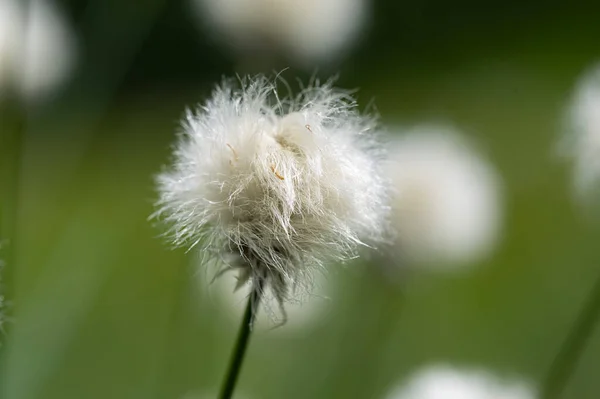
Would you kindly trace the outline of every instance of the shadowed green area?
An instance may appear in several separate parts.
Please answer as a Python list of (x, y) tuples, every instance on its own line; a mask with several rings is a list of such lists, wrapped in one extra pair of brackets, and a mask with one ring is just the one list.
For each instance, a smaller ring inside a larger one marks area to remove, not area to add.
[[(465, 131), (491, 159), (504, 180), (505, 216), (503, 239), (492, 259), (458, 274), (414, 274), (397, 286), (383, 279), (376, 266), (360, 262), (337, 268), (328, 278), (333, 286), (330, 315), (307, 331), (284, 334), (265, 330), (254, 334), (238, 387), (251, 398), (382, 398), (390, 387), (430, 361), (485, 368), (500, 374), (540, 382), (600, 271), (597, 243), (600, 238), (600, 220), (594, 212), (578, 208), (572, 200), (570, 168), (555, 155), (565, 105), (578, 75), (600, 58), (593, 30), (583, 12), (576, 17), (557, 10), (534, 24), (517, 23), (513, 31), (502, 23), (484, 28), (474, 23), (462, 33), (446, 37), (441, 26), (425, 40), (382, 41), (374, 50), (365, 44), (341, 69), (340, 85), (360, 88), (358, 96), (363, 105), (373, 98), (383, 123), (392, 127), (432, 121), (447, 122)], [(191, 392), (217, 392), (238, 327), (207, 293), (208, 284), (195, 253), (172, 249), (160, 236), (161, 228), (147, 221), (155, 196), (152, 178), (167, 163), (178, 120), (185, 107), (201, 100), (216, 78), (211, 74), (185, 88), (147, 84), (138, 89), (135, 77), (127, 81), (132, 90), (118, 96), (101, 118), (91, 114), (85, 104), (70, 103), (59, 112), (33, 121), (26, 145), (19, 218), (16, 315), (0, 397), (8, 399), (99, 398), (178, 399)], [(597, 398), (600, 387), (600, 331), (599, 327), (563, 397), (577, 399)], [(372, 32), (371, 41), (390, 35), (389, 24)], [(94, 130), (84, 146), (76, 142)], [(144, 52), (133, 65), (139, 65), (145, 59)], [(293, 82), (293, 72), (282, 75)], [(486, 39), (476, 35), (481, 28)]]

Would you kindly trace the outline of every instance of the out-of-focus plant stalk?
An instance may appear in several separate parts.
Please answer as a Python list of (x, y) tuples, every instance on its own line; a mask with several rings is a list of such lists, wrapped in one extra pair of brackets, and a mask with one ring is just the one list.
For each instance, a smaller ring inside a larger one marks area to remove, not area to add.
[(26, 120), (25, 108), (17, 96), (8, 96), (0, 101), (0, 266), (0, 381), (6, 360), (6, 352), (8, 345), (10, 325), (8, 321), (13, 320), (16, 284), (15, 278), (17, 261), (16, 256), (17, 221), (20, 186), (20, 176)]
[(599, 276), (591, 292), (561, 347), (558, 353), (551, 364), (548, 374), (541, 389), (541, 399), (554, 399), (560, 397), (574, 371), (587, 343), (593, 332), (600, 313), (600, 276)]
[[(11, 339), (11, 324), (15, 318), (17, 260), (16, 255), (18, 223), (17, 223), (20, 187), (20, 179), (23, 150), (27, 120), (26, 104), (19, 87), (14, 84), (8, 86), (0, 99), (0, 396), (3, 396), (3, 389), (7, 386), (8, 354), (9, 343)], [(29, 0), (23, 0), (21, 6), (28, 12)], [(27, 23), (27, 14), (26, 12), (23, 23)], [(21, 71), (14, 70), (15, 76)]]
[[(371, 265), (361, 280), (361, 289), (357, 291), (351, 307), (354, 311), (347, 316), (345, 331), (349, 332), (341, 337), (339, 344), (340, 351), (334, 367), (333, 376), (329, 380), (333, 382), (328, 393), (330, 397), (343, 397), (352, 396), (364, 398), (373, 397), (382, 384), (381, 366), (386, 360), (386, 354), (399, 319), (404, 299), (402, 288), (392, 277), (383, 273), (375, 265)], [(336, 385), (334, 381), (347, 381), (343, 386)], [(365, 292), (371, 293), (365, 297)], [(373, 339), (378, 340), (374, 344)]]
[(12, 99), (1, 105), (0, 128), (0, 165), (1, 175), (0, 179), (1, 194), (0, 221), (1, 259), (6, 266), (2, 272), (2, 280), (6, 290), (10, 285), (9, 273), (13, 268), (17, 225), (17, 215), (19, 188), (19, 183), (26, 116), (23, 105), (17, 100)]
[(253, 288), (249, 296), (246, 308), (244, 313), (237, 340), (232, 355), (219, 398), (222, 399), (228, 399), (232, 398), (244, 358), (256, 317), (260, 302), (263, 290), (262, 286), (259, 284)]

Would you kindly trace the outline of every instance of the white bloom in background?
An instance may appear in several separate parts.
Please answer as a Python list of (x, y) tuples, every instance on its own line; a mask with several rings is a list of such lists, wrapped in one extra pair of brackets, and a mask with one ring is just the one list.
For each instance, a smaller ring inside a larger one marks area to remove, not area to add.
[(365, 23), (368, 13), (367, 0), (191, 0), (199, 16), (216, 30), (226, 44), (237, 50), (247, 51), (267, 47), (284, 54), (307, 67), (314, 68), (313, 62), (333, 60), (347, 49), (359, 35)]
[(172, 225), (170, 232), (176, 245), (198, 246), (206, 261), (218, 263), (222, 271), (237, 270), (240, 286), (251, 279), (255, 289), (269, 288), (280, 305), (310, 288), (316, 271), (328, 262), (343, 261), (356, 257), (359, 245), (381, 240), (387, 213), (386, 185), (379, 169), (379, 154), (373, 120), (357, 114), (354, 101), (346, 94), (335, 90), (329, 84), (307, 87), (295, 98), (279, 98), (275, 85), (263, 76), (241, 82), (242, 88), (234, 89), (229, 81), (217, 88), (210, 99), (195, 112), (188, 112), (176, 150), (173, 168), (158, 177), (160, 198), (156, 215)]
[(7, 90), (14, 90), (30, 102), (46, 95), (63, 82), (71, 70), (75, 60), (75, 38), (63, 19), (60, 13), (49, 0), (31, 0), (27, 2), (22, 2), (18, 0), (0, 0), (0, 95)]
[(386, 398), (391, 399), (532, 399), (536, 398), (535, 390), (526, 382), (501, 379), (483, 370), (462, 370), (443, 365), (435, 365), (420, 371), (411, 377), (407, 383), (401, 385), (392, 391)]
[[(313, 289), (309, 298), (300, 298), (286, 304), (286, 313), (289, 320), (284, 328), (279, 328), (272, 330), (272, 322), (278, 320), (279, 304), (273, 296), (268, 296), (263, 300), (264, 306), (258, 314), (257, 325), (258, 329), (270, 330), (274, 333), (303, 333), (318, 325), (331, 311), (333, 288), (322, 273), (316, 273), (313, 285)], [(234, 291), (237, 280), (233, 273), (226, 273), (220, 278), (213, 282), (208, 288), (211, 302), (223, 309), (227, 319), (233, 323), (238, 323), (243, 313), (246, 301), (251, 291), (251, 284), (246, 284)]]
[(390, 148), (388, 168), (388, 174), (395, 189), (392, 205), (392, 217), (397, 236), (395, 249), (401, 262), (436, 265), (462, 265), (480, 260), (492, 250), (497, 240), (500, 225), (499, 180), (491, 165), (479, 156), (453, 129), (440, 126), (422, 126), (403, 133)]
[(27, 19), (27, 30), (22, 67), (21, 86), (24, 94), (28, 99), (47, 93), (61, 83), (69, 73), (74, 63), (75, 51), (75, 39), (73, 34), (67, 26), (61, 15), (52, 3), (47, 0), (30, 0), (30, 7)]
[(581, 198), (587, 197), (590, 193), (599, 188), (600, 178), (600, 65), (592, 68), (581, 77), (575, 89), (573, 97), (567, 111), (567, 132), (561, 144), (565, 154), (574, 159), (574, 179), (576, 194)]

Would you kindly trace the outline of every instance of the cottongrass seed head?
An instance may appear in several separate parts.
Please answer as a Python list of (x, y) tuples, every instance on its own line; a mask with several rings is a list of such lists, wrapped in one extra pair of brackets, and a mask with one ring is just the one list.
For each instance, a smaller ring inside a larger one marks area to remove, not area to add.
[(430, 366), (414, 374), (406, 384), (402, 384), (390, 392), (386, 399), (535, 399), (537, 395), (533, 387), (529, 384), (519, 380), (502, 379), (485, 370), (477, 369), (459, 369), (441, 364)]
[(330, 82), (322, 85), (315, 82), (295, 96), (279, 96), (276, 83), (262, 76), (234, 81), (226, 81), (213, 92), (212, 98), (193, 111), (188, 111), (174, 153), (174, 165), (157, 178), (160, 195), (156, 216), (171, 224), (169, 233), (176, 246), (198, 246), (206, 262), (213, 261), (220, 265), (220, 271), (238, 270), (238, 286), (250, 280), (254, 289), (268, 288), (279, 304), (285, 320), (284, 302), (300, 297), (310, 289), (315, 272), (329, 262), (344, 261), (357, 256), (358, 247), (382, 240), (387, 211), (386, 185), (379, 168), (381, 154), (373, 118), (361, 116), (357, 111), (355, 102), (348, 93), (334, 89)]

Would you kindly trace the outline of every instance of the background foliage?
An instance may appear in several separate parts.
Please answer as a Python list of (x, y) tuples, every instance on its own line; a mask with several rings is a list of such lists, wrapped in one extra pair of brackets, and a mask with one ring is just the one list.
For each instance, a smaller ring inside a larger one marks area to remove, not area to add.
[[(320, 69), (319, 77), (339, 71), (339, 86), (360, 88), (359, 101), (364, 105), (374, 98), (383, 123), (394, 126), (434, 120), (460, 126), (484, 148), (504, 178), (506, 220), (502, 243), (492, 259), (459, 275), (419, 274), (393, 285), (378, 275), (372, 265), (360, 263), (339, 267), (328, 277), (334, 287), (330, 317), (312, 329), (298, 334), (258, 333), (253, 339), (240, 387), (253, 398), (381, 398), (391, 385), (424, 364), (435, 361), (487, 367), (501, 374), (518, 375), (535, 382), (541, 380), (600, 270), (597, 246), (600, 229), (596, 212), (578, 208), (571, 200), (571, 170), (555, 154), (565, 105), (578, 75), (600, 58), (598, 10), (559, 1), (419, 1), (376, 1), (372, 25), (352, 55), (335, 67)], [(168, 160), (169, 147), (185, 107), (202, 101), (216, 81), (237, 72), (234, 60), (194, 24), (186, 2), (157, 0), (135, 2), (70, 0), (62, 2), (80, 37), (83, 58), (69, 86), (52, 101), (29, 116), (20, 197), (14, 335), (7, 352), (2, 399), (99, 398), (180, 398), (191, 392), (211, 392), (220, 384), (237, 327), (205, 292), (207, 286), (193, 253), (170, 249), (158, 236), (161, 230), (147, 222), (155, 196), (152, 178)], [(567, 390), (566, 398), (596, 398), (600, 388), (600, 333), (598, 329)], [(311, 75), (291, 69), (282, 75), (290, 80)]]

